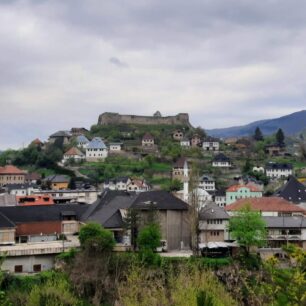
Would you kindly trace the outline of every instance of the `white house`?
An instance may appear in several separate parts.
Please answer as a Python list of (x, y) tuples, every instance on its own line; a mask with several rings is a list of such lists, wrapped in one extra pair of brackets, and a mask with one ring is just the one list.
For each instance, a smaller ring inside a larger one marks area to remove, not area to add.
[(85, 154), (78, 149), (79, 148), (73, 147), (68, 150), (68, 151), (64, 153), (62, 161), (62, 163), (65, 163), (70, 160), (75, 160), (73, 161), (79, 162), (85, 159)]
[(254, 166), (252, 170), (254, 172), (259, 172), (264, 173), (265, 171), (264, 167), (260, 166)]
[(145, 147), (154, 147), (154, 138), (151, 134), (147, 133), (143, 136), (142, 141), (142, 146)]
[(93, 161), (95, 162), (100, 160), (104, 160), (108, 155), (108, 149), (103, 141), (100, 137), (94, 137), (90, 143), (88, 145), (86, 149), (86, 161)]
[(77, 146), (81, 148), (86, 148), (88, 145), (90, 141), (83, 135), (80, 135), (76, 137)]
[(267, 177), (280, 179), (281, 178), (286, 178), (293, 174), (292, 164), (283, 163), (279, 163), (269, 162), (266, 166), (266, 175)]
[(206, 175), (204, 175), (200, 178), (198, 186), (203, 189), (207, 191), (215, 191), (215, 180), (212, 178)]
[(127, 186), (131, 183), (131, 179), (128, 177), (119, 177), (114, 179), (108, 180), (107, 179), (104, 183), (104, 189), (117, 190), (127, 191)]
[(127, 184), (126, 189), (127, 191), (142, 192), (148, 191), (150, 190), (150, 186), (147, 184), (145, 180), (133, 179), (128, 183)]
[(206, 151), (219, 151), (220, 144), (218, 139), (211, 137), (206, 137), (203, 142), (202, 145), (203, 150)]
[(229, 158), (223, 154), (221, 153), (217, 155), (216, 155), (213, 160), (212, 165), (214, 167), (228, 168), (232, 166), (232, 164)]
[(180, 146), (183, 147), (190, 147), (190, 140), (186, 138), (182, 139), (180, 142)]
[(11, 195), (19, 196), (30, 195), (39, 190), (38, 186), (34, 184), (8, 184), (6, 187), (7, 193)]
[(220, 189), (215, 192), (215, 196), (214, 201), (217, 205), (217, 206), (222, 207), (226, 206), (226, 193), (224, 189)]
[(116, 143), (109, 143), (109, 148), (110, 152), (118, 152), (122, 150), (122, 145), (124, 145), (120, 142)]

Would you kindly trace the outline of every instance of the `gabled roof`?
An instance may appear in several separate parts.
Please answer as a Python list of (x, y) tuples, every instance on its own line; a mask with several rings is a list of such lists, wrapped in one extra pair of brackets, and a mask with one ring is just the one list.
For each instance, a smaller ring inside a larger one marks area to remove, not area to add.
[(87, 147), (87, 149), (107, 149), (106, 145), (105, 144), (101, 138), (99, 137), (94, 137), (89, 143)]
[(229, 219), (229, 215), (228, 214), (223, 207), (219, 207), (217, 204), (213, 203), (209, 203), (203, 207), (199, 213), (199, 218), (200, 220), (219, 219)]
[(201, 182), (205, 181), (214, 182), (215, 180), (211, 177), (207, 175), (206, 176), (205, 174), (201, 176), (200, 181)]
[(224, 196), (225, 197), (226, 196), (226, 192), (225, 189), (218, 189), (217, 191), (216, 189), (215, 196)]
[(66, 183), (68, 182), (69, 184), (70, 178), (68, 176), (64, 175), (52, 175), (47, 177), (43, 180), (45, 181), (49, 181), (53, 183)]
[(20, 175), (25, 175), (26, 173), (26, 172), (12, 165), (7, 165), (3, 167), (0, 167), (0, 175), (12, 174), (15, 175), (13, 174)]
[(53, 134), (52, 133), (49, 137), (51, 138), (58, 137), (71, 137), (71, 133), (69, 131), (65, 131), (61, 130), (62, 131), (58, 131)]
[(154, 137), (149, 133), (148, 133), (144, 134), (144, 136), (142, 138), (142, 140), (154, 140)]
[(42, 176), (38, 173), (34, 172), (30, 173), (27, 173), (25, 179), (29, 181), (36, 180), (40, 180)]
[(253, 210), (257, 211), (270, 212), (290, 212), (288, 213), (294, 212), (301, 213), (305, 215), (306, 215), (306, 210), (303, 209), (296, 205), (291, 203), (284, 199), (279, 197), (262, 197), (258, 198), (250, 198), (240, 199), (235, 202), (231, 204), (226, 206), (225, 209), (228, 211), (237, 211), (244, 207), (246, 205), (250, 205), (252, 209)]
[(285, 163), (280, 163), (270, 162), (266, 164), (266, 169), (269, 170), (291, 170), (293, 168), (292, 165), (293, 164)]
[(27, 183), (23, 184), (8, 184), (7, 183), (6, 188), (8, 191), (15, 190), (25, 190), (29, 188), (35, 188), (39, 187), (35, 184), (30, 183)]
[(230, 162), (230, 158), (229, 158), (222, 153), (220, 153), (216, 155), (213, 160), (215, 162)]
[(84, 155), (78, 148), (74, 147), (70, 148), (66, 153), (63, 154), (65, 155), (74, 156), (78, 155), (76, 156), (84, 156)]
[(299, 203), (306, 202), (306, 186), (305, 186), (301, 183), (294, 177), (290, 176), (286, 184), (275, 193), (276, 196), (286, 199), (288, 201), (295, 203)]
[(173, 167), (174, 168), (184, 168), (184, 165), (186, 161), (187, 163), (187, 159), (184, 157), (180, 157), (175, 163)]
[(79, 135), (76, 137), (76, 141), (79, 143), (89, 143), (89, 141), (87, 137), (83, 135)]
[(246, 188), (250, 190), (252, 192), (260, 192), (260, 191), (256, 186), (249, 184), (251, 185), (234, 185), (229, 187), (226, 191), (227, 192), (236, 192), (240, 189), (242, 188)]
[(0, 228), (15, 228), (16, 226), (11, 220), (6, 217), (8, 216), (6, 216), (0, 212)]
[(205, 137), (203, 142), (219, 142), (219, 139), (211, 136), (206, 136), (208, 137)]

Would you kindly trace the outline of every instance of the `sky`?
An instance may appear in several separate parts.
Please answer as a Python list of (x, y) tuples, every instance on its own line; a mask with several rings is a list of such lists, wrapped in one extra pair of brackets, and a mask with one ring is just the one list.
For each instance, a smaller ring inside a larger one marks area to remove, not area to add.
[(88, 128), (97, 122), (99, 114), (105, 112), (117, 112), (124, 114), (152, 115), (157, 109), (164, 115), (174, 115), (180, 112), (188, 112), (192, 125), (207, 128), (214, 128), (245, 124), (257, 120), (279, 117), (306, 108), (305, 98), (306, 94), (306, 1), (289, 0), (187, 0), (109, 0), (0, 0), (0, 149), (23, 147), (37, 137), (45, 141), (54, 131), (80, 127)]

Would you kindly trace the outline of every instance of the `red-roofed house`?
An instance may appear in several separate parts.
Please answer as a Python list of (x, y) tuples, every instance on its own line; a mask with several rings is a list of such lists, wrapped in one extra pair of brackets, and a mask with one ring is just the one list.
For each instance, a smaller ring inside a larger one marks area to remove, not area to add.
[(82, 160), (85, 159), (85, 154), (81, 152), (78, 148), (74, 147), (72, 147), (65, 153), (64, 154), (62, 162), (64, 163), (70, 160), (72, 160), (77, 161), (77, 162)]
[(0, 167), (0, 186), (6, 185), (9, 184), (24, 184), (25, 182), (25, 180), (26, 172), (12, 165), (7, 165), (3, 167)]
[(262, 197), (262, 192), (260, 189), (253, 185), (234, 185), (229, 187), (226, 191), (226, 205), (228, 205), (234, 202), (239, 199), (250, 198), (255, 198)]
[(306, 215), (306, 210), (296, 205), (291, 203), (284, 199), (279, 197), (262, 197), (260, 198), (250, 198), (240, 199), (233, 203), (225, 207), (226, 211), (231, 215), (235, 215), (235, 212), (238, 211), (246, 205), (250, 205), (252, 210), (259, 211), (261, 212), (262, 216), (271, 216), (275, 217), (280, 216)]

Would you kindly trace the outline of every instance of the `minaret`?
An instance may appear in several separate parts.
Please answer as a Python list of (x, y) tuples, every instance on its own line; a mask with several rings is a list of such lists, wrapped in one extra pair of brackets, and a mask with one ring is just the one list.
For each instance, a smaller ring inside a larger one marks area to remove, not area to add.
[(188, 164), (186, 159), (185, 159), (183, 171), (183, 200), (188, 203), (189, 191), (189, 185), (188, 168)]

